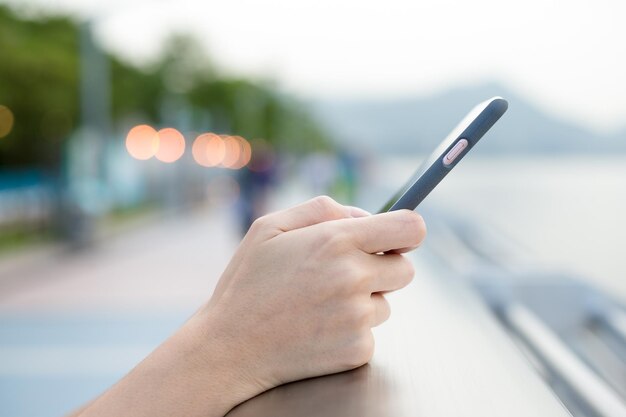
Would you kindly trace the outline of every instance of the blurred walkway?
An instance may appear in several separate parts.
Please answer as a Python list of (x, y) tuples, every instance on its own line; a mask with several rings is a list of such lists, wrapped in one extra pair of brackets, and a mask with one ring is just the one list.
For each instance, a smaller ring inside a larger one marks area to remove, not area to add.
[(29, 263), (9, 259), (0, 264), (0, 415), (16, 417), (49, 417), (62, 415), (96, 396), (121, 377), (182, 324), (210, 295), (239, 240), (235, 221), (229, 208), (223, 207), (153, 220), (102, 240), (91, 249), (75, 253), (63, 253), (53, 250), (43, 254), (34, 254)]
[(139, 226), (98, 243), (94, 248), (76, 253), (59, 253), (45, 257), (37, 257), (33, 263), (11, 272), (20, 276), (8, 278), (4, 286), (0, 276), (0, 314), (13, 313), (26, 313), (98, 311), (103, 312), (184, 310), (191, 312), (207, 299), (236, 246), (239, 240), (234, 221), (226, 208), (214, 209), (163, 218), (147, 225)]

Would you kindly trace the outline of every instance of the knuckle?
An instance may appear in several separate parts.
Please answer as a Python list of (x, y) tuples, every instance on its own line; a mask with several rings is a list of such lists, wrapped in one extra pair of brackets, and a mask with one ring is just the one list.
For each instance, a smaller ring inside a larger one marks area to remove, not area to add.
[(425, 238), (427, 234), (427, 227), (425, 221), (421, 215), (417, 213), (415, 213), (416, 224), (416, 228), (418, 232), (418, 240), (419, 240), (418, 244), (420, 244)]
[(381, 318), (383, 322), (387, 320), (388, 320), (391, 315), (391, 308), (389, 303), (387, 299), (381, 294), (382, 295), (379, 295), (380, 299), (379, 308), (379, 313)]
[(427, 231), (425, 221), (421, 215), (413, 211), (405, 210), (406, 214), (403, 218), (403, 220), (407, 229), (415, 231), (415, 244), (418, 245), (424, 240)]
[(355, 261), (349, 261), (344, 264), (344, 275), (348, 292), (353, 293), (359, 293), (363, 290), (369, 288), (369, 282), (372, 276), (372, 272), (360, 263)]
[(341, 205), (331, 198), (331, 197), (324, 195), (313, 198), (309, 203), (313, 206), (316, 211), (318, 211), (323, 218), (335, 218), (341, 211)]
[(317, 225), (317, 232), (316, 236), (319, 244), (332, 244), (336, 243), (337, 236), (337, 232), (333, 226), (326, 224)]
[(337, 204), (334, 199), (326, 195), (322, 195), (315, 197), (310, 201), (314, 204), (316, 204), (322, 206), (332, 206)]
[(254, 233), (255, 233), (268, 227), (270, 223), (270, 217), (269, 215), (265, 215), (255, 219), (250, 227), (250, 231)]
[(372, 300), (375, 305), (376, 314), (373, 320), (371, 328), (381, 324), (386, 321), (387, 321), (391, 314), (391, 308), (389, 303), (383, 294), (378, 293), (374, 293), (372, 296)]
[(415, 274), (415, 268), (413, 262), (407, 257), (401, 254), (387, 254), (383, 256), (393, 257), (392, 267), (388, 269), (390, 276), (397, 284), (398, 288), (402, 288), (407, 285), (411, 282)]
[(411, 283), (413, 279), (415, 274), (413, 265), (408, 261), (402, 261), (402, 269), (396, 274), (395, 278), (396, 286), (395, 290), (397, 290), (405, 287)]
[(346, 231), (339, 227), (333, 224), (322, 224), (320, 228), (320, 232), (318, 235), (319, 242), (323, 245), (334, 251), (348, 246), (349, 241), (349, 237)]
[(402, 277), (408, 279), (406, 280), (410, 282), (410, 280), (414, 277), (415, 273), (415, 268), (413, 263), (411, 260), (404, 256), (400, 255), (400, 260), (402, 268)]

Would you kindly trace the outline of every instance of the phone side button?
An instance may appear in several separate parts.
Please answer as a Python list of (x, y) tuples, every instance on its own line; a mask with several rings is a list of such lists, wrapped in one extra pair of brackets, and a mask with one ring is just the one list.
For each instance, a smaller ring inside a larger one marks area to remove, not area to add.
[(450, 166), (468, 145), (468, 141), (466, 139), (462, 139), (457, 142), (443, 158), (443, 164), (446, 166)]

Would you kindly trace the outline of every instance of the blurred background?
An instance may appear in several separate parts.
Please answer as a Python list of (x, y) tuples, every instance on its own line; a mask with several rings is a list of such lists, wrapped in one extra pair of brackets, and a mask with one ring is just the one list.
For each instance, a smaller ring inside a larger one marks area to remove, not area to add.
[[(545, 319), (573, 348), (618, 395), (626, 396), (626, 322), (622, 313), (607, 325), (608, 340), (598, 333), (598, 310), (619, 312), (626, 296), (624, 242), (626, 231), (626, 71), (624, 3), (619, 1), (431, 2), (230, 1), (0, 0), (0, 412), (8, 416), (56, 416), (71, 410), (112, 384), (185, 320), (207, 298), (243, 234), (256, 216), (323, 194), (375, 212), (411, 174), (422, 160), (475, 104), (498, 94), (509, 101), (509, 110), (475, 150), (420, 208), (431, 228), (426, 250), (415, 261), (425, 262), (441, 248), (450, 249), (449, 231), (476, 253), (496, 240), (512, 250), (472, 262), (483, 270), (522, 264), (525, 278), (531, 270), (559, 271), (565, 286), (594, 297), (596, 309), (568, 327), (549, 317)], [(550, 303), (556, 311), (578, 311), (588, 302), (584, 301)], [(575, 398), (570, 409), (577, 415), (599, 415)], [(579, 348), (596, 335), (605, 348)], [(468, 274), (465, 265), (455, 275)]]

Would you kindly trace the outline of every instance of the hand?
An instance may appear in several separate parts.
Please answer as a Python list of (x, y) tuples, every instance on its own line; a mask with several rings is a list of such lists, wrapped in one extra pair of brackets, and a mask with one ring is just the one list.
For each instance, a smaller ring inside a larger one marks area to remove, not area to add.
[(390, 316), (390, 308), (383, 294), (407, 286), (414, 274), (412, 263), (397, 252), (420, 245), (426, 234), (424, 222), (418, 214), (406, 210), (364, 217), (364, 213), (341, 205), (326, 197), (319, 197), (299, 206), (260, 218), (252, 226), (220, 280), (212, 298), (200, 314), (205, 316), (211, 330), (209, 337), (224, 341), (239, 367), (244, 370), (248, 386), (240, 390), (252, 396), (272, 387), (294, 380), (352, 369), (367, 363), (373, 355), (374, 343), (371, 328), (384, 322)]
[(72, 415), (85, 417), (132, 416), (222, 416), (238, 404), (272, 387), (294, 380), (356, 368), (369, 361), (375, 349), (371, 329), (389, 318), (390, 308), (382, 293), (402, 288), (410, 282), (414, 273), (412, 265), (400, 252), (416, 247), (423, 241), (426, 231), (422, 217), (406, 210), (374, 215), (338, 204), (328, 197), (319, 197), (297, 207), (263, 217), (254, 223), (223, 274), (210, 300), (175, 334), (159, 347), (117, 384), (92, 403)]

